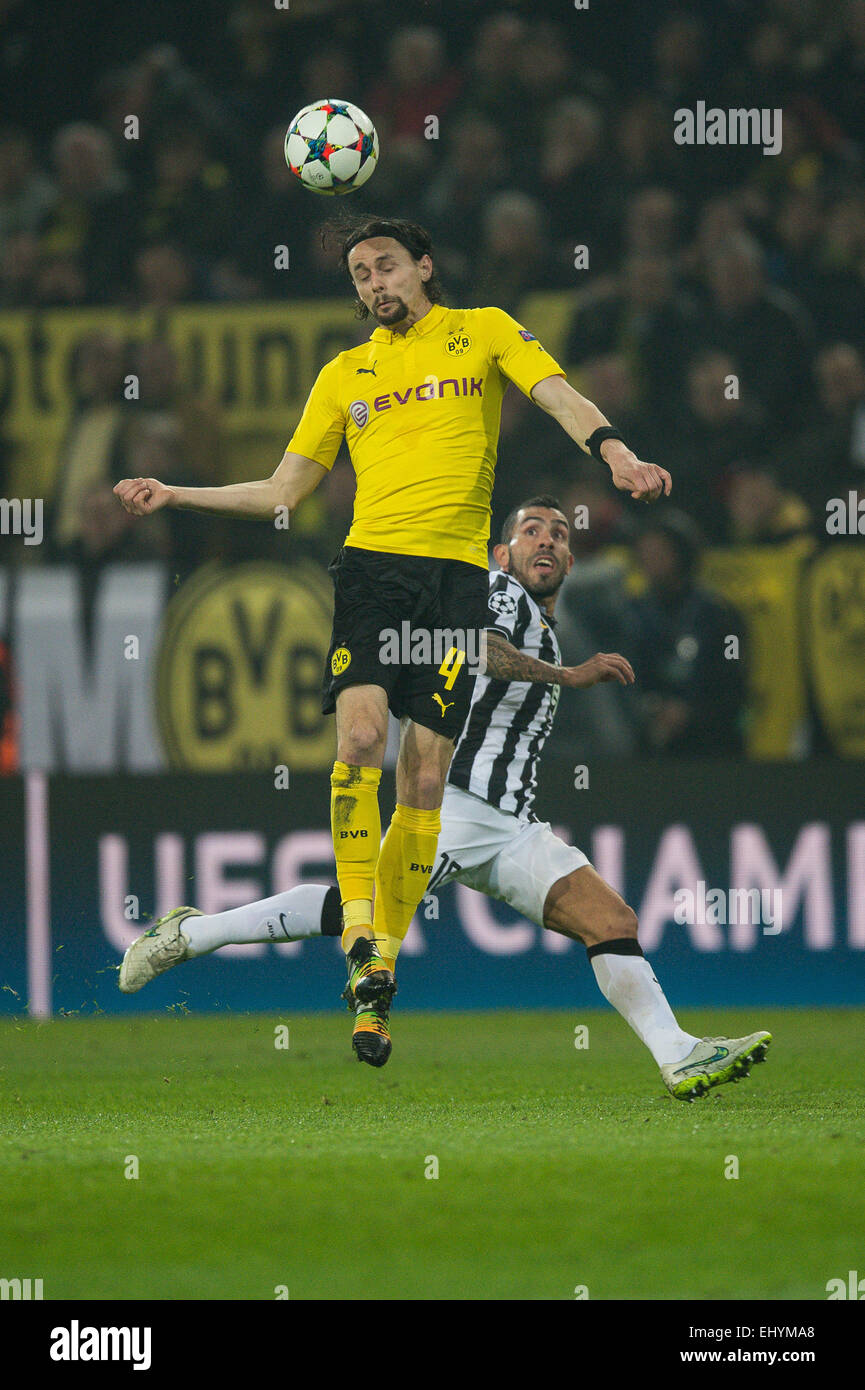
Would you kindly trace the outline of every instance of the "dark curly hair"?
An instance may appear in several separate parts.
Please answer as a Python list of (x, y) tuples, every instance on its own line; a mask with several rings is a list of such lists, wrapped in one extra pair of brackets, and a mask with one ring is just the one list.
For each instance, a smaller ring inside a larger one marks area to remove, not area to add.
[[(405, 219), (354, 215), (342, 210), (324, 223), (321, 229), (321, 244), (327, 250), (336, 240), (339, 244), (339, 264), (351, 279), (348, 263), (348, 255), (355, 245), (369, 238), (386, 236), (396, 240), (407, 249), (416, 262), (424, 256), (433, 254), (430, 234), (421, 225)], [(432, 304), (443, 303), (443, 290), (434, 268), (431, 276), (425, 283), (424, 292)], [(371, 315), (366, 305), (358, 298), (355, 305), (355, 316), (362, 321)]]

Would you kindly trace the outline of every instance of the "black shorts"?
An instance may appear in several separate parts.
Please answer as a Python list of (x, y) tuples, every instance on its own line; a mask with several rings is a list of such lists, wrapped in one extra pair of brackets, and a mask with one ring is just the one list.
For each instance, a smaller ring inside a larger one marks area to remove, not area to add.
[(489, 574), (476, 565), (456, 560), (412, 556), (344, 547), (329, 567), (335, 590), (333, 630), (324, 673), (322, 713), (334, 712), (337, 693), (352, 684), (375, 684), (386, 690), (390, 711), (455, 740), (460, 733), (468, 713), (477, 672), (479, 634), (492, 624), (488, 609)]

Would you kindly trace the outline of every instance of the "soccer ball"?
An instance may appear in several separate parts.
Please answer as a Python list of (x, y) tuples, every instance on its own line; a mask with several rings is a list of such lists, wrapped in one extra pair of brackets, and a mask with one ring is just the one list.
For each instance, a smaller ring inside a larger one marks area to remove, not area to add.
[(351, 103), (335, 99), (327, 99), (306, 105), (292, 120), (285, 139), (285, 157), (289, 168), (304, 186), (317, 193), (335, 195), (349, 193), (364, 185), (375, 169), (379, 152), (378, 136), (371, 120), (361, 109)]

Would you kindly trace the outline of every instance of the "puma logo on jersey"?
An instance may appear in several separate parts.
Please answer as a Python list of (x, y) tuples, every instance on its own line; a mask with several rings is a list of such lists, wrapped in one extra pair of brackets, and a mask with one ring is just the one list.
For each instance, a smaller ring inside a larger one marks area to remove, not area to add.
[(350, 838), (353, 839), (358, 837), (363, 838), (368, 838), (368, 831), (364, 829), (361, 830), (351, 830), (347, 831), (343, 830), (340, 831), (340, 839)]
[(369, 374), (376, 375), (376, 363), (373, 363), (372, 367), (368, 368), (356, 368), (356, 374)]
[(413, 862), (410, 865), (410, 871), (415, 872), (419, 872), (430, 873), (432, 869), (432, 864), (429, 865)]
[(431, 697), (440, 704), (442, 711), (442, 717), (444, 717), (447, 708), (451, 707), (457, 702), (450, 702), (446, 705), (437, 691)]

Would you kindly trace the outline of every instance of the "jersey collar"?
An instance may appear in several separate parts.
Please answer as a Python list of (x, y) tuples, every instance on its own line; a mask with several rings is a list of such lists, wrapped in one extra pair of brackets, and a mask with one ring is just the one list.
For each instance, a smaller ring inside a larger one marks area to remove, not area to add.
[(447, 311), (443, 305), (433, 305), (424, 316), (408, 329), (405, 335), (400, 334), (381, 326), (377, 327), (371, 335), (371, 341), (390, 343), (395, 340), (399, 341), (408, 340), (415, 336), (422, 336), (434, 330), (442, 321)]

